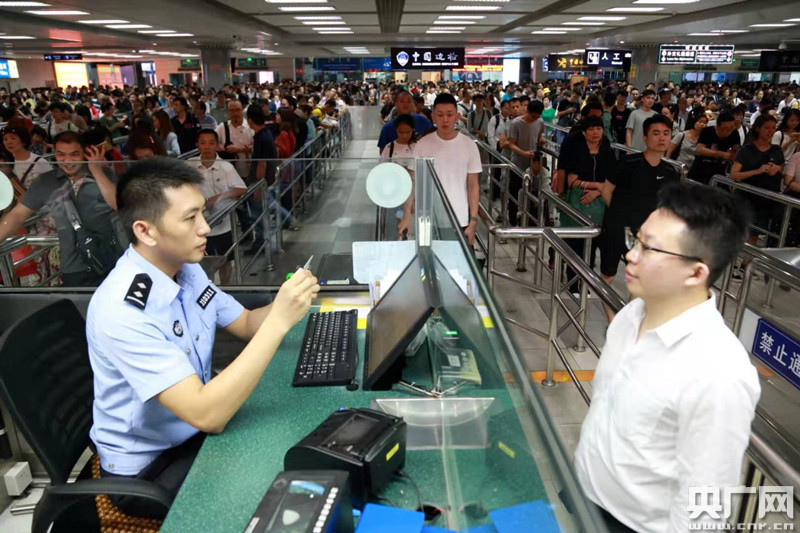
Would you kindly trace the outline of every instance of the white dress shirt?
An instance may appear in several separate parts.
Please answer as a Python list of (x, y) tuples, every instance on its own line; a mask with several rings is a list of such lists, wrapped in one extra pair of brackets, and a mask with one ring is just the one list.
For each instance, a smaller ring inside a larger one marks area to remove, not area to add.
[(587, 497), (605, 509), (630, 528), (642, 532), (684, 532), (689, 529), (688, 492), (692, 486), (738, 486), (744, 453), (749, 441), (750, 429), (760, 391), (757, 373), (741, 343), (727, 327), (717, 309), (713, 297), (653, 330), (644, 331), (636, 340), (645, 312), (645, 301), (637, 299), (626, 305), (609, 326), (605, 345), (595, 373), (591, 406), (583, 425), (575, 456), (575, 465), (580, 483)]
[[(252, 152), (254, 131), (248, 125), (246, 121), (239, 126), (235, 126), (228, 120), (231, 139), (231, 144), (241, 146), (247, 146)], [(236, 169), (241, 177), (245, 177), (249, 176), (250, 168), (250, 155), (243, 153), (237, 153)], [(225, 135), (225, 123), (220, 123), (216, 129), (219, 140), (220, 147), (224, 147), (227, 143), (227, 139)]]
[[(198, 156), (190, 159), (193, 165), (203, 176), (203, 182), (200, 186), (201, 192), (206, 200), (212, 197), (235, 188), (246, 188), (245, 183), (231, 164), (217, 157), (212, 166), (206, 167)], [(226, 216), (213, 226), (207, 236), (217, 236), (232, 231), (230, 217)], [(236, 199), (224, 198), (217, 201), (208, 215), (209, 219), (237, 201)]]

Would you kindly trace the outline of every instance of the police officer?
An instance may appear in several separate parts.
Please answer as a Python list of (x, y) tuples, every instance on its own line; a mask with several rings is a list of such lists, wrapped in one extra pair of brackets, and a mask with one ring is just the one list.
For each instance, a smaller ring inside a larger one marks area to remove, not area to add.
[[(87, 337), (94, 378), (94, 423), (90, 434), (100, 456), (102, 477), (125, 476), (151, 480), (176, 493), (183, 481), (206, 433), (219, 433), (251, 394), (287, 332), (304, 317), (319, 290), (316, 277), (302, 269), (282, 285), (272, 305), (249, 311), (209, 281), (200, 265), (210, 229), (203, 216), (205, 201), (199, 187), (203, 177), (185, 162), (158, 156), (135, 163), (117, 185), (117, 203), (120, 219), (132, 243), (92, 298), (87, 315)], [(236, 360), (212, 379), (211, 370), (212, 350), (217, 326), (248, 343)], [(166, 511), (142, 499), (111, 497), (125, 511), (138, 516), (163, 517)]]

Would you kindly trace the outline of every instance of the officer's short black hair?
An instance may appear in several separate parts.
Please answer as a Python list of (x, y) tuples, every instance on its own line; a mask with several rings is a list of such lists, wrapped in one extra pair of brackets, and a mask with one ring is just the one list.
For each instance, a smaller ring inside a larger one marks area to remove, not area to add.
[(163, 156), (156, 156), (132, 163), (129, 169), (120, 179), (117, 184), (117, 208), (119, 218), (131, 243), (135, 244), (137, 240), (133, 230), (133, 223), (139, 219), (154, 223), (158, 223), (170, 205), (163, 191), (168, 188), (178, 188), (187, 184), (200, 185), (203, 180), (202, 175), (185, 161)]
[(687, 227), (680, 239), (681, 253), (701, 258), (708, 267), (710, 272), (707, 282), (709, 289), (728, 266), (738, 256), (749, 233), (749, 229), (752, 219), (752, 212), (748, 204), (739, 197), (718, 188), (700, 186), (687, 183), (677, 183), (661, 188), (658, 207), (668, 211), (683, 221)]

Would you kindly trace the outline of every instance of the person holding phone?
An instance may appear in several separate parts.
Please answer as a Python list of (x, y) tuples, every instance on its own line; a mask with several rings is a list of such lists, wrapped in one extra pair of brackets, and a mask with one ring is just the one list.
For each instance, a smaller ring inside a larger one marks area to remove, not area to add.
[[(731, 179), (774, 192), (780, 192), (780, 188), (783, 177), (784, 154), (780, 146), (772, 144), (772, 139), (776, 131), (777, 121), (772, 115), (764, 114), (758, 117), (752, 128), (752, 142), (744, 145), (739, 151), (733, 164), (730, 175)], [(780, 211), (776, 212), (776, 204), (771, 200), (751, 194), (743, 193), (753, 208), (754, 214), (754, 223), (747, 242), (752, 245), (757, 244), (758, 235), (765, 230), (771, 230), (779, 217)]]

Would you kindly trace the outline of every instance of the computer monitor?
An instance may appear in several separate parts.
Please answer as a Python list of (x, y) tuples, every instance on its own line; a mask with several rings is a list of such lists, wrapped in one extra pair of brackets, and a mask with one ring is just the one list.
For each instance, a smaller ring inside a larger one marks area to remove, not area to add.
[(369, 314), (367, 320), (366, 354), (364, 364), (362, 386), (363, 390), (389, 390), (393, 384), (401, 379), (404, 362), (402, 355), (406, 347), (416, 336), (439, 303), (438, 291), (433, 280), (433, 254), (429, 248), (420, 248), (416, 257), (411, 261), (388, 291)]

